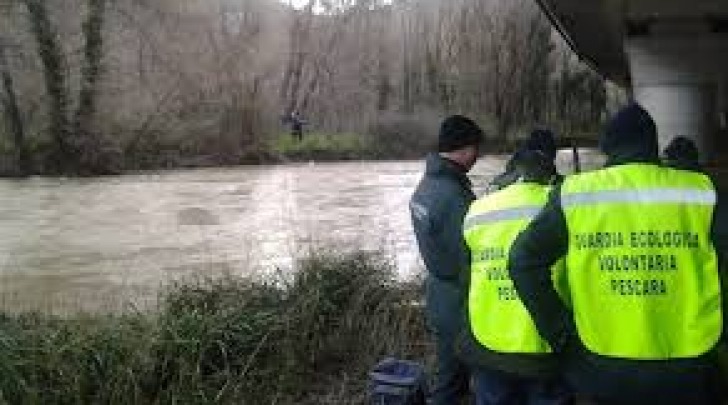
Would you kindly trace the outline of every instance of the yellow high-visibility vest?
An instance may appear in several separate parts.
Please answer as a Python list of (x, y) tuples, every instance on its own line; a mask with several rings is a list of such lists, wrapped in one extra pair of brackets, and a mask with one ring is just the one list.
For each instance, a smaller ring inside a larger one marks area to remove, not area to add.
[(512, 244), (520, 232), (524, 230), (546, 203), (551, 187), (532, 183), (516, 183), (476, 201), (471, 206), (465, 219), (464, 228), (465, 239), (471, 252), (471, 271), (468, 307), (469, 322), (473, 335), (480, 344), (493, 351), (504, 353), (550, 353), (551, 349), (547, 342), (541, 338), (530, 315), (520, 300), (508, 273), (508, 257)]
[(711, 239), (711, 227), (716, 198), (714, 186), (707, 176), (697, 173), (665, 168), (650, 164), (626, 164), (566, 178), (561, 190), (561, 203), (569, 232), (569, 243), (566, 261), (568, 282), (578, 334), (586, 349), (598, 355), (637, 360), (684, 358), (696, 357), (710, 351), (718, 342), (722, 329), (721, 292), (716, 252)]

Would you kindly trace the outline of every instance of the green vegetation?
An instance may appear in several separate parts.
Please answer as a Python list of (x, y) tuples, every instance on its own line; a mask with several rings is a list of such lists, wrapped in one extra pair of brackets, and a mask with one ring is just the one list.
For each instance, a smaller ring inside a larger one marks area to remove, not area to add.
[(288, 279), (271, 282), (230, 276), (176, 284), (164, 292), (158, 313), (60, 319), (39, 315), (4, 316), (0, 321), (0, 401), (10, 403), (239, 403), (255, 404), (322, 403), (361, 403), (365, 401), (366, 371), (384, 355), (412, 358), (422, 356), (424, 331), (420, 310), (410, 304), (418, 297), (419, 289), (394, 281), (394, 266), (380, 255), (357, 252), (345, 254), (314, 254), (299, 262), (299, 271)]
[(329, 133), (311, 132), (305, 133), (302, 141), (297, 141), (289, 134), (282, 134), (269, 143), (270, 154), (280, 157), (285, 160), (301, 161), (312, 160), (342, 160), (365, 159), (375, 160), (388, 159), (409, 159), (420, 158), (433, 149), (436, 141), (440, 117), (412, 116), (391, 114), (374, 120), (360, 133)]
[(356, 134), (348, 133), (331, 134), (314, 132), (312, 133), (306, 133), (301, 141), (296, 140), (289, 134), (283, 134), (271, 141), (270, 146), (273, 152), (290, 160), (347, 160), (373, 157), (373, 148), (370, 140)]
[[(263, 159), (248, 159), (243, 161), (255, 163), (262, 163), (274, 161), (325, 161), (367, 159), (372, 160), (395, 159), (420, 159), (428, 152), (434, 150), (441, 117), (435, 116), (390, 114), (372, 121), (362, 133), (329, 133), (312, 131), (305, 133), (302, 141), (297, 141), (288, 133), (282, 133), (267, 143), (259, 154)], [(487, 154), (512, 154), (535, 127), (526, 124), (514, 127), (505, 134), (497, 133), (497, 120), (486, 114), (473, 117), (487, 135), (482, 151)], [(588, 144), (590, 139), (595, 138), (588, 131), (578, 132), (566, 122), (558, 122), (552, 127), (568, 147), (571, 140), (578, 139), (584, 144)], [(563, 137), (572, 134), (568, 140)], [(595, 128), (592, 133), (598, 133)]]

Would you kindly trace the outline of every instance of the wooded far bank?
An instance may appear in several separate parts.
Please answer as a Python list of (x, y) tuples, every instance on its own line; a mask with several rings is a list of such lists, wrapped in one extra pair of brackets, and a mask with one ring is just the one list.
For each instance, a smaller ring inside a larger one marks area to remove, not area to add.
[(295, 113), (306, 121), (305, 131), (339, 143), (377, 146), (347, 151), (345, 158), (400, 158), (420, 156), (431, 144), (441, 117), (456, 112), (475, 118), (487, 132), (490, 148), (504, 149), (532, 126), (548, 126), (571, 138), (594, 135), (605, 116), (621, 101), (621, 93), (579, 62), (554, 31), (533, 0), (311, 0), (300, 9), (274, 0), (0, 0), (0, 172), (4, 175), (104, 175), (131, 170), (267, 162), (280, 159), (280, 138), (289, 132), (289, 118)]

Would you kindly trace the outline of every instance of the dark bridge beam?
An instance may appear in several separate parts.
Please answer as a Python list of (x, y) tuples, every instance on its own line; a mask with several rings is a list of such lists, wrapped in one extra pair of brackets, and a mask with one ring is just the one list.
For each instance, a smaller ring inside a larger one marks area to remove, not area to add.
[(607, 78), (621, 85), (629, 85), (629, 70), (623, 46), (623, 26), (617, 6), (617, 2), (606, 0), (536, 0), (544, 12), (575, 53), (595, 70)]
[(657, 123), (660, 139), (663, 146), (676, 136), (688, 136), (696, 141), (706, 162), (718, 162), (728, 168), (728, 71), (725, 67), (728, 63), (728, 0), (536, 0), (556, 28), (579, 56), (604, 76), (630, 90), (633, 97), (649, 110)]

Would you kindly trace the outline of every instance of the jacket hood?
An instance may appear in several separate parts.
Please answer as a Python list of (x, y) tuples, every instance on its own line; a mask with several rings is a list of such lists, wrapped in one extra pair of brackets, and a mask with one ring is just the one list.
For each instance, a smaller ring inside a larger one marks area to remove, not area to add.
[(607, 156), (609, 165), (636, 162), (659, 162), (659, 150), (656, 124), (648, 112), (636, 103), (631, 103), (616, 114), (607, 127), (600, 140), (600, 148)]

